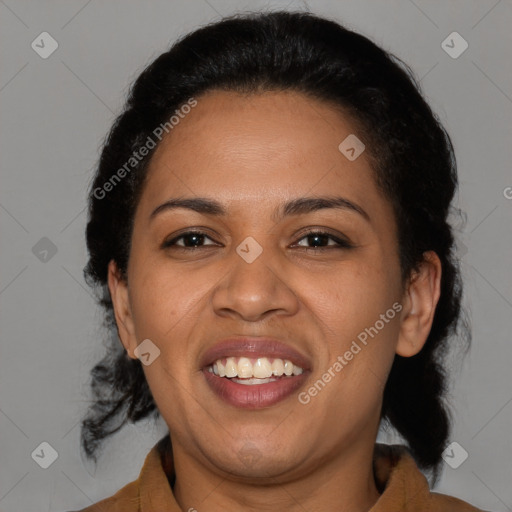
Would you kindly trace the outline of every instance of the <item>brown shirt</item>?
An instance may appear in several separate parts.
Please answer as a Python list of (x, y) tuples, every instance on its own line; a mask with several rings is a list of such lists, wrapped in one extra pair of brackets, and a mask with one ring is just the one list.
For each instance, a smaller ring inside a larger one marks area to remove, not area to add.
[[(430, 492), (428, 482), (404, 447), (397, 445), (392, 446), (376, 444), (374, 464), (376, 481), (382, 491), (381, 496), (369, 512), (484, 512), (460, 500), (441, 494)], [(169, 454), (170, 450), (169, 436), (166, 436), (155, 445), (146, 458), (138, 479), (122, 488), (113, 496), (84, 509), (78, 512), (182, 512), (176, 501), (167, 474), (173, 479), (174, 474), (172, 458)]]

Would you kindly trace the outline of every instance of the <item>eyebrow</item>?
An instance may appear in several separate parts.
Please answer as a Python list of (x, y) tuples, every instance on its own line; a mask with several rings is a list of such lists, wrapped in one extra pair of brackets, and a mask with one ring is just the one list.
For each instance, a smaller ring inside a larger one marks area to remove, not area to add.
[[(366, 211), (361, 207), (353, 202), (345, 198), (337, 196), (336, 197), (329, 196), (325, 197), (306, 197), (294, 199), (277, 208), (272, 217), (276, 222), (284, 217), (294, 215), (308, 214), (323, 209), (338, 209), (351, 211), (356, 213), (363, 217), (366, 221), (370, 222), (370, 218)], [(203, 214), (217, 216), (226, 216), (228, 212), (222, 204), (215, 200), (206, 198), (173, 198), (159, 205), (150, 215), (150, 221), (159, 214), (163, 212), (179, 208), (188, 209)]]

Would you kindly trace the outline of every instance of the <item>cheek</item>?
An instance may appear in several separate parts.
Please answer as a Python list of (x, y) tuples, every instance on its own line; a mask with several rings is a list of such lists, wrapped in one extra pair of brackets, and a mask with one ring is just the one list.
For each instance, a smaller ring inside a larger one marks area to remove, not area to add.
[(143, 268), (133, 263), (133, 278), (130, 289), (130, 297), (135, 326), (138, 337), (154, 337), (163, 341), (171, 335), (175, 328), (183, 322), (187, 323), (187, 318), (193, 316), (197, 308), (204, 302), (208, 284), (198, 276), (189, 273), (172, 271), (169, 266), (158, 262), (152, 262)]
[[(208, 289), (211, 283), (205, 281), (204, 277), (194, 273), (176, 272), (163, 262), (148, 262), (143, 268), (137, 266), (134, 259), (132, 270), (131, 299), (135, 330), (138, 341), (148, 338), (158, 347), (160, 354), (152, 364), (143, 367), (144, 372), (153, 396), (159, 410), (166, 419), (173, 416), (172, 410), (185, 411), (190, 405), (187, 401), (190, 394), (190, 375), (193, 364), (191, 347), (193, 343), (200, 313), (208, 304)], [(182, 428), (177, 424), (175, 430)]]
[(199, 312), (206, 304), (207, 286), (184, 278), (182, 273), (173, 272), (172, 276), (164, 266), (153, 266), (144, 271), (135, 272), (131, 293), (135, 332), (138, 342), (148, 338), (154, 343), (160, 352), (158, 357), (152, 364), (143, 367), (147, 380), (158, 407), (162, 411), (172, 403), (174, 407), (186, 407), (183, 401), (183, 389), (189, 389), (190, 372), (194, 365), (191, 348), (197, 327)]
[(336, 272), (331, 272), (317, 276), (310, 276), (306, 279), (302, 276), (303, 283), (299, 287), (301, 295), (309, 310), (330, 329), (330, 337), (339, 335), (340, 340), (355, 336), (366, 328), (373, 326), (386, 311), (400, 298), (399, 287), (394, 276), (394, 272), (385, 272), (383, 268), (356, 263), (341, 268)]
[(320, 418), (327, 414), (326, 427), (335, 438), (345, 425), (352, 425), (355, 433), (359, 427), (363, 429), (370, 416), (378, 416), (383, 391), (394, 357), (400, 324), (399, 315), (400, 303), (396, 300), (398, 296), (386, 282), (377, 280), (375, 275), (369, 273), (349, 278), (345, 276), (331, 276), (327, 289), (315, 288), (315, 294), (309, 289), (310, 306), (318, 320), (317, 324), (322, 332), (316, 350), (321, 356), (311, 385), (301, 397), (302, 403), (309, 401), (313, 417)]
[[(400, 303), (399, 287), (390, 273), (385, 273), (379, 266), (365, 266), (361, 265), (317, 279), (310, 280), (302, 287), (302, 293), (308, 309), (322, 334), (318, 339), (316, 350), (321, 355), (316, 372), (324, 383), (328, 381), (329, 391), (323, 396), (326, 401), (334, 400), (331, 405), (323, 404), (332, 409), (332, 413), (342, 414), (345, 407), (353, 405), (360, 401), (373, 406), (378, 403), (393, 360), (400, 327), (399, 317)], [(318, 387), (323, 390), (321, 382)]]

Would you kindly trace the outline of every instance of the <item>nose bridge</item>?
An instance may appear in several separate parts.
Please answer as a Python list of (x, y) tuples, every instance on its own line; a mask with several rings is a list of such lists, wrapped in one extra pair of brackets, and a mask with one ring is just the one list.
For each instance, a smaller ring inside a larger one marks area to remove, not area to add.
[(219, 314), (228, 313), (237, 314), (247, 320), (257, 320), (271, 311), (280, 311), (293, 313), (297, 307), (295, 295), (286, 282), (286, 277), (281, 270), (277, 270), (275, 263), (278, 256), (271, 247), (263, 247), (254, 237), (247, 237), (238, 246), (234, 247), (227, 264), (229, 269), (214, 293), (213, 304), (215, 311)]

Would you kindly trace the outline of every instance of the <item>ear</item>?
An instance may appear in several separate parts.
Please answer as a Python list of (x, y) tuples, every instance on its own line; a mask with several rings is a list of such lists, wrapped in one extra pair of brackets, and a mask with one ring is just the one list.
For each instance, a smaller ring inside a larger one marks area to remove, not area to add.
[(396, 351), (399, 356), (410, 357), (420, 352), (426, 341), (430, 332), (440, 295), (442, 265), (439, 258), (435, 252), (429, 251), (423, 254), (423, 259), (418, 268), (412, 272), (408, 280), (402, 301), (403, 307), (399, 336)]
[(128, 354), (132, 359), (136, 359), (134, 352), (137, 345), (129, 298), (127, 282), (123, 277), (114, 260), (110, 260), (108, 267), (108, 285), (114, 308), (115, 317), (118, 333), (121, 341)]

